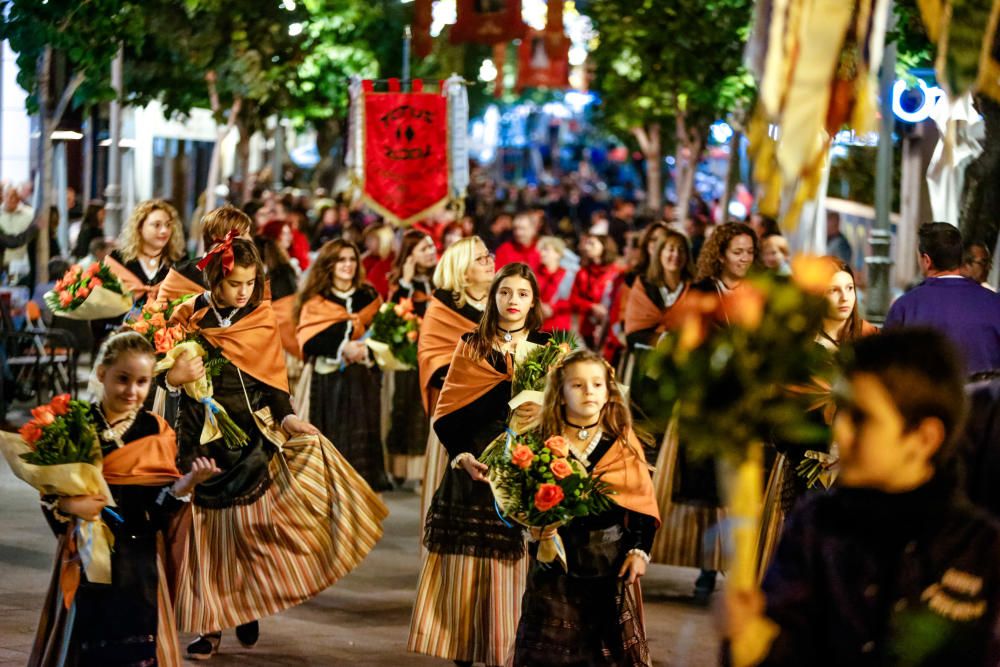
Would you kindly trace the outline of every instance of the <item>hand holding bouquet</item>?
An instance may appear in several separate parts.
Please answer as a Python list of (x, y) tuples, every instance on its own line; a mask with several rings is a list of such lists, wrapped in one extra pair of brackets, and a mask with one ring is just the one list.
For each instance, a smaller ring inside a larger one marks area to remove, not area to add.
[(73, 265), (62, 278), (56, 281), (52, 290), (46, 293), (43, 297), (47, 305), (53, 313), (70, 319), (81, 320), (91, 320), (117, 317), (129, 311), (132, 306), (132, 299), (119, 280), (105, 264), (94, 263), (85, 269), (78, 265)]
[[(0, 447), (14, 474), (44, 495), (57, 495), (62, 497), (101, 496), (108, 505), (114, 505), (110, 490), (102, 474), (102, 456), (96, 429), (88, 403), (71, 399), (68, 393), (54, 397), (49, 404), (32, 409), (32, 419), (20, 429), (20, 434), (1, 433)], [(111, 583), (110, 551), (113, 540), (110, 530), (99, 517), (93, 520), (76, 518), (73, 534), (83, 567), (89, 581), (99, 583)]]
[(500, 513), (525, 527), (543, 529), (538, 532), (540, 540), (537, 558), (541, 563), (551, 563), (557, 559), (566, 568), (565, 548), (554, 528), (565, 524), (575, 518), (605, 511), (612, 506), (607, 486), (598, 479), (590, 476), (583, 464), (573, 456), (569, 445), (562, 436), (556, 435), (544, 440), (536, 429), (510, 439), (504, 447), (492, 447), (484, 453), (482, 462), (489, 466), (489, 479)]
[(377, 364), (384, 370), (411, 370), (417, 366), (417, 342), (421, 320), (413, 311), (413, 304), (410, 298), (401, 298), (398, 304), (390, 302), (384, 303), (372, 320), (368, 333), (365, 338), (365, 343), (372, 352)]

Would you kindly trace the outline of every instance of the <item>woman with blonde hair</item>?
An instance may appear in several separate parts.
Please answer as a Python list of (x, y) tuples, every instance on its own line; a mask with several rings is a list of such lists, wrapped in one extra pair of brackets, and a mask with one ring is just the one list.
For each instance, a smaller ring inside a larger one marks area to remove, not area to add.
[[(418, 370), (423, 403), (427, 415), (433, 415), (454, 351), (462, 335), (473, 330), (481, 319), (487, 294), (495, 273), (494, 258), (479, 237), (466, 237), (452, 244), (443, 254), (434, 271), (432, 280), (435, 288), (424, 315), (418, 341)], [(432, 429), (428, 435), (421, 495), (421, 519), (425, 516), (430, 500), (444, 473), (447, 462), (446, 453)]]

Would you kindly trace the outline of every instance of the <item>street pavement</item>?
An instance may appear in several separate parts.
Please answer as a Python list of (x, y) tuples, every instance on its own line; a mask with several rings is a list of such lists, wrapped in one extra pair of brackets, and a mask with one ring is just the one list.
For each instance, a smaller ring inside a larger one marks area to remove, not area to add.
[[(419, 569), (419, 498), (411, 492), (397, 491), (385, 495), (390, 511), (383, 539), (357, 570), (309, 602), (261, 622), (261, 640), (254, 649), (242, 649), (231, 633), (224, 634), (220, 653), (207, 664), (220, 666), (377, 666), (428, 665), (449, 666), (450, 662), (407, 653), (405, 647)], [(37, 493), (14, 477), (4, 462), (0, 466), (0, 666), (25, 665), (52, 564), (55, 541), (38, 508)], [(715, 665), (718, 647), (709, 611), (689, 602), (696, 570), (653, 565), (643, 581), (647, 630), (654, 664), (676, 667), (696, 667)]]

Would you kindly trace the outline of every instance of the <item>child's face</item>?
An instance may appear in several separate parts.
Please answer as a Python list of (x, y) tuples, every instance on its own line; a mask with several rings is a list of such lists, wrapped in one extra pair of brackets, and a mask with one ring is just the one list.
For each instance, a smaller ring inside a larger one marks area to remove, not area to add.
[(522, 324), (534, 305), (534, 295), (531, 283), (526, 279), (512, 274), (501, 281), (496, 294), (496, 305), (498, 312), (500, 325), (507, 329)]
[(223, 307), (242, 307), (248, 303), (253, 293), (256, 281), (256, 266), (234, 266), (232, 272), (222, 280), (220, 292)]
[(608, 400), (607, 372), (603, 364), (592, 361), (582, 361), (566, 367), (562, 387), (567, 422), (568, 421), (581, 426), (593, 423), (598, 420), (600, 414)]
[(871, 488), (891, 492), (899, 492), (915, 488), (931, 477), (934, 471), (930, 459), (943, 442), (943, 429), (939, 429), (940, 420), (926, 419), (917, 427), (906, 431), (904, 419), (887, 389), (874, 374), (856, 373), (849, 378), (849, 401), (838, 412), (833, 425), (834, 440), (839, 447), (840, 465), (839, 482), (845, 486)]
[(147, 397), (152, 381), (154, 359), (152, 355), (133, 352), (121, 354), (111, 366), (98, 366), (98, 379), (103, 386), (104, 392), (103, 405), (108, 416), (125, 414), (139, 409)]

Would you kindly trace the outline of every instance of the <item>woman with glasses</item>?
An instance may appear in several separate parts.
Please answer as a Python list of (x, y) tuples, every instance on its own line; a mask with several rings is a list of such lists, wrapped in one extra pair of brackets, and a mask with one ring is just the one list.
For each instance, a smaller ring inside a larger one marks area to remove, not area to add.
[(381, 374), (370, 358), (363, 336), (382, 303), (382, 299), (371, 285), (365, 282), (365, 274), (358, 249), (353, 243), (337, 239), (327, 243), (319, 252), (296, 304), (297, 338), (307, 363), (295, 395), (301, 403), (299, 409), (333, 443), (355, 469), (376, 492), (391, 488), (386, 471), (380, 429), (381, 395)]
[[(434, 291), (424, 315), (418, 340), (418, 369), (423, 406), (428, 416), (433, 415), (455, 349), (462, 335), (475, 329), (482, 317), (487, 294), (495, 274), (494, 259), (480, 237), (469, 237), (457, 241), (445, 250), (433, 274)], [(421, 518), (425, 517), (432, 496), (443, 476), (447, 465), (447, 455), (432, 428), (427, 437), (421, 500)]]

